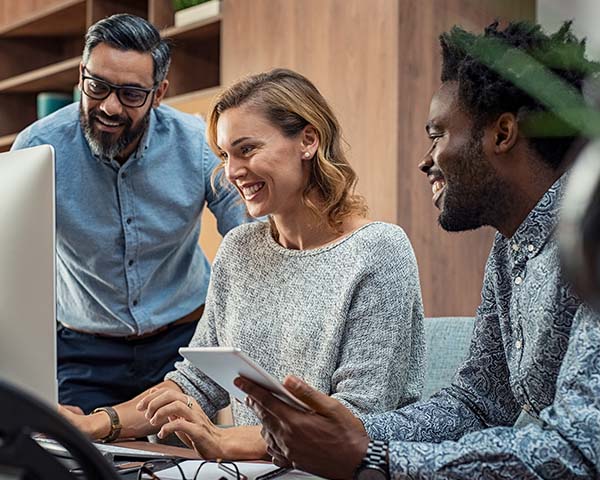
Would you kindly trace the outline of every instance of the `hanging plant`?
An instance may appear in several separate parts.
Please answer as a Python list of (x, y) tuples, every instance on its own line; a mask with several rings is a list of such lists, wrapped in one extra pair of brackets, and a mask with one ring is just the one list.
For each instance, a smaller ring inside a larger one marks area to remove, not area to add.
[(201, 4), (206, 2), (210, 0), (172, 0), (174, 9), (176, 11), (182, 10), (187, 8)]

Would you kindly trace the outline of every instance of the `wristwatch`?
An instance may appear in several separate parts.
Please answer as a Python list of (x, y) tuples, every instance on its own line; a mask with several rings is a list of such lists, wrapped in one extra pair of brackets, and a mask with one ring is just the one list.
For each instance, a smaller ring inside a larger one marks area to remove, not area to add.
[(107, 406), (105, 407), (101, 407), (94, 409), (92, 413), (104, 412), (109, 416), (110, 422), (110, 430), (107, 436), (99, 440), (104, 443), (112, 442), (118, 438), (122, 427), (118, 414), (114, 408)]
[(366, 454), (354, 475), (354, 480), (389, 480), (389, 470), (388, 447), (387, 442), (375, 440), (369, 442)]

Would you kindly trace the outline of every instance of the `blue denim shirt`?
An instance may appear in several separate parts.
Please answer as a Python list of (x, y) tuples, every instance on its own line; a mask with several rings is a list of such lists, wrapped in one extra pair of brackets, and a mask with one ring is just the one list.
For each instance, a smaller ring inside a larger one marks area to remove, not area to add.
[(144, 334), (186, 315), (205, 302), (211, 267), (198, 244), (201, 216), (205, 203), (217, 218), (219, 232), (223, 235), (247, 219), (244, 207), (235, 189), (217, 185), (217, 193), (211, 189), (210, 176), (219, 161), (205, 142), (203, 121), (164, 105), (152, 110), (148, 129), (138, 148), (123, 165), (93, 155), (85, 139), (79, 120), (79, 105), (73, 104), (32, 124), (16, 138), (13, 150), (43, 144), (53, 144), (56, 153), (57, 251), (57, 316), (60, 322), (81, 330), (116, 335)]
[(530, 472), (536, 471), (543, 478), (572, 478), (558, 475), (566, 469), (552, 470), (562, 452), (577, 464), (574, 469), (580, 471), (583, 464), (574, 447), (570, 447), (567, 442), (558, 442), (562, 447), (544, 449), (544, 440), (557, 435), (533, 424), (522, 430), (511, 427), (522, 410), (542, 423), (541, 413), (554, 402), (559, 371), (568, 346), (573, 320), (581, 305), (561, 273), (557, 243), (553, 235), (558, 219), (558, 212), (565, 181), (564, 175), (544, 195), (510, 240), (497, 234), (486, 268), (481, 304), (478, 310), (469, 356), (458, 372), (452, 384), (428, 400), (388, 413), (363, 419), (371, 438), (390, 441), (390, 472), (393, 478), (452, 478), (539, 478)]

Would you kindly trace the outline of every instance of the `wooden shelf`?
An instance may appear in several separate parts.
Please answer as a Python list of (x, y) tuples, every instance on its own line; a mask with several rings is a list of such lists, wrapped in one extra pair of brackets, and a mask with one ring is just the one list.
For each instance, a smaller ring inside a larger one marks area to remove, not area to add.
[[(0, 26), (0, 117), (6, 120), (0, 125), (0, 151), (8, 149), (14, 138), (13, 132), (19, 131), (36, 119), (36, 95), (40, 92), (47, 91), (71, 93), (78, 80), (84, 36), (88, 25), (100, 19), (119, 11), (161, 19), (165, 26), (173, 23), (173, 13), (170, 0), (51, 0), (49, 7), (44, 0), (15, 0), (32, 2), (30, 12), (25, 19), (22, 15), (0, 17), (6, 22)], [(171, 26), (161, 30), (161, 35), (172, 42), (172, 60), (169, 76), (171, 97), (164, 102), (186, 112), (206, 114), (212, 99), (219, 89), (210, 88), (220, 83), (220, 44), (221, 14), (182, 26)]]
[(0, 152), (4, 152), (9, 150), (12, 144), (16, 138), (17, 134), (9, 134), (11, 135), (7, 135), (0, 137)]
[(62, 61), (42, 68), (0, 81), (0, 93), (30, 93), (49, 90), (71, 92), (78, 79), (78, 68), (81, 61), (81, 56)]
[(175, 27), (175, 26), (164, 29), (160, 32), (162, 37), (171, 39), (175, 41), (182, 40), (193, 40), (195, 41), (219, 35), (220, 29), (221, 15), (212, 17), (180, 27)]
[(83, 36), (86, 30), (86, 0), (69, 0), (57, 5), (53, 5), (49, 8), (40, 10), (24, 20), (0, 28), (0, 37), (8, 38), (15, 37), (62, 37), (78, 35)]
[(186, 94), (166, 98), (163, 103), (178, 109), (184, 112), (194, 114), (199, 114), (203, 116), (206, 116), (214, 98), (222, 89), (222, 87), (217, 86)]

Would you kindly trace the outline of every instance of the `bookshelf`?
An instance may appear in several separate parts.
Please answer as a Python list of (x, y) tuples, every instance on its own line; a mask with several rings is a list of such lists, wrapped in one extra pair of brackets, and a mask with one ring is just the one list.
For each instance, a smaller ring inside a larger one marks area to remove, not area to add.
[(0, 20), (0, 151), (8, 150), (17, 133), (36, 120), (36, 95), (43, 91), (71, 92), (78, 81), (78, 72), (86, 29), (98, 20), (114, 13), (132, 13), (146, 18), (159, 28), (163, 37), (170, 39), (172, 46), (172, 61), (169, 77), (170, 85), (165, 102), (185, 111), (204, 114), (214, 93), (212, 89), (220, 84), (220, 42), (221, 16), (217, 15), (182, 27), (174, 27), (174, 13), (169, 0), (65, 0), (21, 0), (30, 4), (26, 15), (15, 2), (13, 14), (5, 14)]

